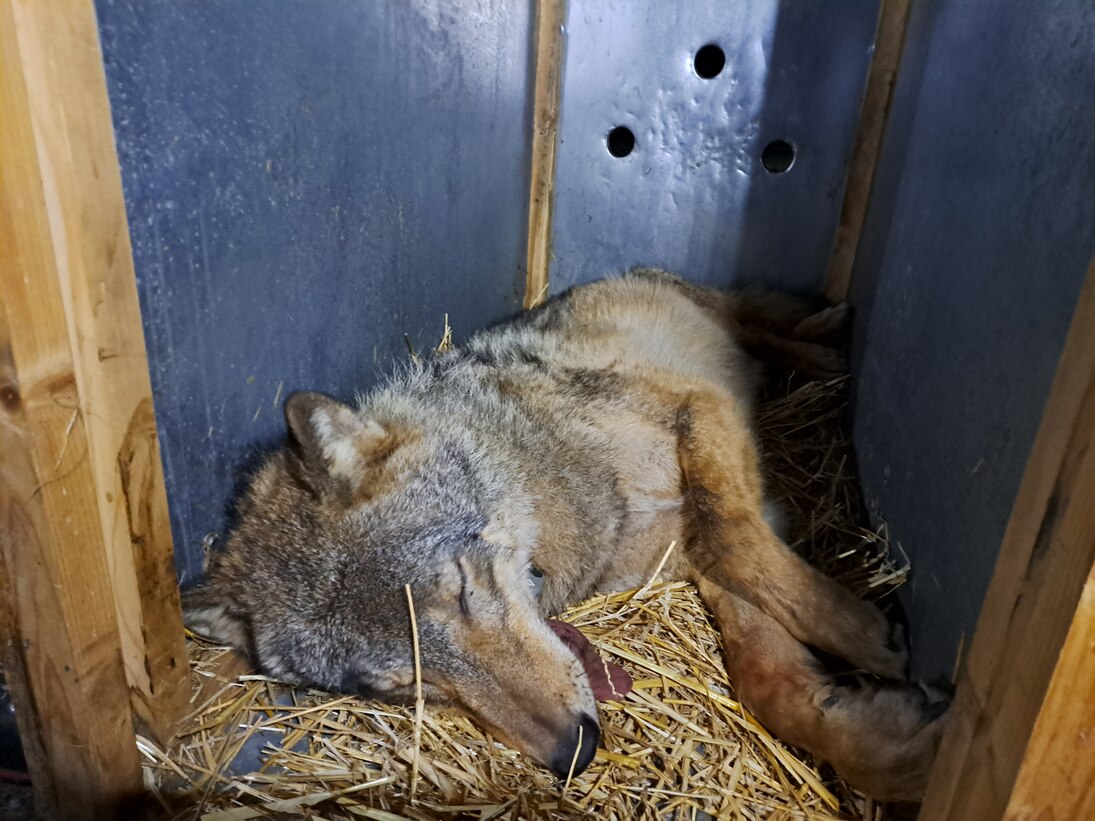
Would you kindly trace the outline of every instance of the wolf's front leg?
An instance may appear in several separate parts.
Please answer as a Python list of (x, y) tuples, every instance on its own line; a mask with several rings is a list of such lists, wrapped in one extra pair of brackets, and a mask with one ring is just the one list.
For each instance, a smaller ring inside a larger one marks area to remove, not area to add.
[(908, 684), (881, 683), (855, 688), (840, 686), (822, 670), (814, 656), (777, 621), (746, 600), (703, 578), (698, 581), (701, 596), (713, 611), (723, 639), (729, 673), (739, 698), (780, 740), (807, 749), (828, 762), (851, 784), (882, 801), (917, 800), (922, 797), (942, 730), (945, 703), (930, 704), (923, 690)]
[(678, 453), (683, 478), (689, 533), (687, 556), (694, 576), (706, 578), (746, 599), (771, 616), (800, 641), (840, 657), (869, 672), (885, 678), (903, 678), (906, 659), (905, 651), (883, 613), (804, 561), (778, 537), (764, 519), (760, 470), (756, 446), (746, 420), (737, 412), (730, 397), (713, 391), (692, 394), (678, 417)]

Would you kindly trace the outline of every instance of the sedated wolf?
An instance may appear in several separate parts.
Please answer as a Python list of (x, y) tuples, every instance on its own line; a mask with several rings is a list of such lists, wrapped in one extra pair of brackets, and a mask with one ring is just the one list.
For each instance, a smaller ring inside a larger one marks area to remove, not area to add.
[[(662, 577), (693, 580), (717, 621), (737, 695), (777, 736), (826, 760), (849, 782), (883, 800), (917, 799), (923, 791), (947, 707), (903, 680), (907, 654), (883, 614), (799, 558), (770, 526), (751, 417), (759, 366), (744, 350), (758, 345), (791, 366), (825, 365), (826, 339), (839, 315), (759, 292), (733, 294), (695, 286), (659, 270), (643, 269), (574, 289), (398, 376), (350, 407), (318, 393), (294, 393), (285, 404), (289, 441), (258, 468), (238, 503), (238, 522), (203, 582), (183, 597), (190, 627), (249, 652), (270, 675), (335, 691), (391, 700), (414, 698), (415, 674), (405, 584), (413, 591), (420, 645), (422, 688), (427, 701), (461, 706), (506, 742), (563, 776), (589, 766), (600, 736), (589, 679), (545, 618), (595, 592), (626, 589), (645, 583), (673, 540), (682, 547), (671, 554)], [(828, 675), (812, 647), (878, 676), (851, 688)], [(533, 571), (544, 576), (538, 596), (527, 581)]]

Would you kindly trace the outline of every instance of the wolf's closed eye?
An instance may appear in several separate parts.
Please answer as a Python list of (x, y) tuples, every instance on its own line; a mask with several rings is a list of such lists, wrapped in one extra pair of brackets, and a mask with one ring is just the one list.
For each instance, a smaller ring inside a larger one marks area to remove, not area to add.
[(470, 601), (471, 592), (468, 588), (467, 574), (464, 569), (462, 561), (457, 559), (457, 568), (460, 576), (461, 584), (461, 588), (459, 598), (459, 604), (462, 615), (466, 618), (471, 618)]

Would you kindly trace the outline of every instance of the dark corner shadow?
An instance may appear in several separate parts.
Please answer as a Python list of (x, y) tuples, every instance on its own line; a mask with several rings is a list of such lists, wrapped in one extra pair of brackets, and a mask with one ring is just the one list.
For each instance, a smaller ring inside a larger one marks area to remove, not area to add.
[[(902, 182), (907, 179), (906, 169), (912, 134), (921, 102), (922, 88), (931, 42), (931, 32), (935, 30), (939, 3), (913, 3), (910, 12), (898, 74), (892, 92), (890, 108), (870, 194), (868, 209), (853, 268), (848, 299), (856, 308), (857, 320), (853, 328), (851, 368), (854, 377), (861, 372), (862, 356), (868, 341), (868, 331), (879, 286)], [(857, 379), (853, 378), (851, 403), (855, 404)]]

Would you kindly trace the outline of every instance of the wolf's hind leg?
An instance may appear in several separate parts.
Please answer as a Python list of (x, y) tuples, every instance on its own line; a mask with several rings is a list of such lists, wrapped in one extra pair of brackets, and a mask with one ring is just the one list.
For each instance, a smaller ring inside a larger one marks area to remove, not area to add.
[(735, 339), (751, 354), (760, 360), (809, 379), (830, 380), (847, 374), (847, 362), (841, 351), (850, 316), (850, 310), (847, 304), (821, 308), (808, 302), (783, 294), (752, 290), (729, 294), (726, 298), (727, 311), (733, 323)]
[(847, 304), (827, 306), (782, 293), (751, 288), (726, 293), (724, 300), (724, 310), (735, 324), (765, 330), (784, 338), (820, 344), (838, 345), (843, 342), (851, 315), (851, 310)]
[(857, 688), (838, 686), (823, 670), (811, 653), (778, 622), (749, 602), (706, 579), (698, 580), (700, 593), (714, 614), (723, 639), (729, 674), (739, 699), (781, 740), (808, 750), (827, 761), (850, 783), (882, 800), (914, 800), (921, 797), (942, 730), (945, 703), (930, 704), (923, 690), (907, 684), (882, 684)]
[(810, 380), (827, 381), (839, 378), (848, 373), (847, 359), (835, 347), (800, 340), (787, 338), (763, 329), (743, 327), (736, 331), (735, 337), (745, 350), (759, 360)]
[(874, 674), (889, 678), (903, 678), (906, 660), (905, 651), (888, 620), (874, 605), (862, 600), (795, 554), (773, 531), (764, 518), (762, 491), (756, 446), (746, 424), (725, 394), (692, 393), (678, 420), (678, 452), (684, 483), (690, 530), (687, 553), (694, 577), (706, 578), (746, 599), (777, 620), (798, 640), (846, 660)]

